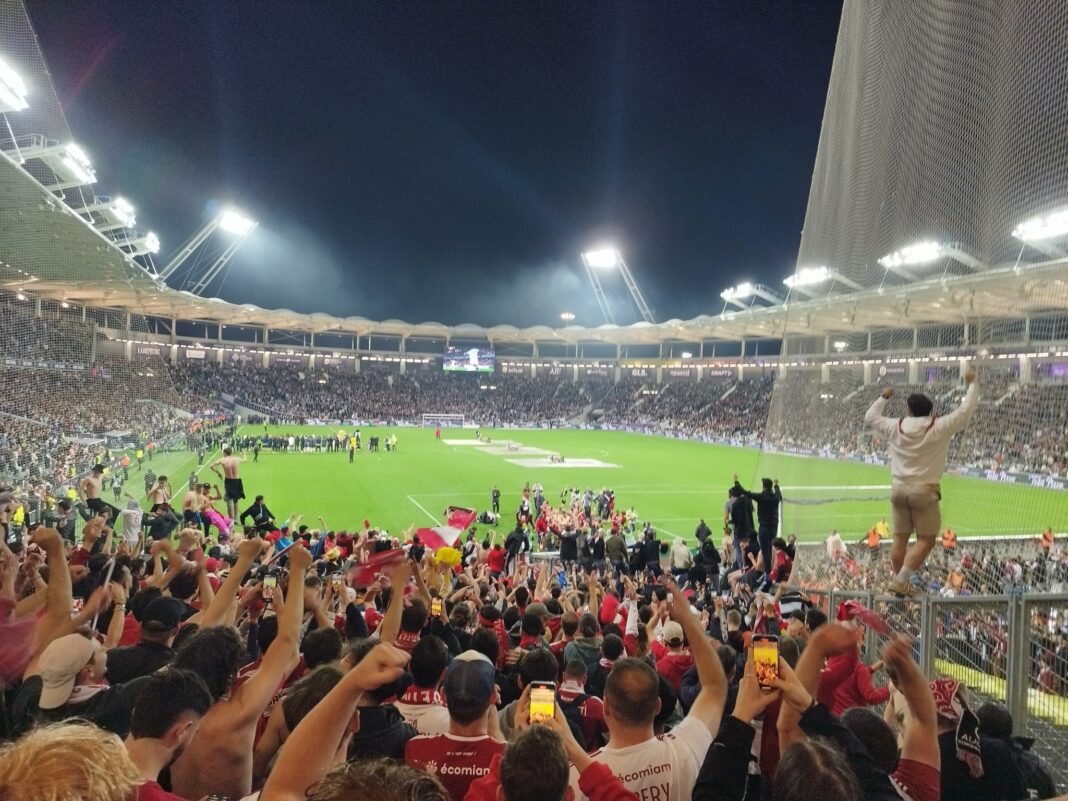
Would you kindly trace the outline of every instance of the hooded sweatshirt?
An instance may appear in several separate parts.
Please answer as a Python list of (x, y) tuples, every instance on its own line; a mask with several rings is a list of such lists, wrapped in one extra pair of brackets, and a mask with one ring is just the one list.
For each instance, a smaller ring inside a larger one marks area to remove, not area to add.
[(585, 663), (589, 673), (598, 663), (600, 659), (600, 639), (595, 637), (576, 637), (564, 648), (564, 660), (565, 664), (573, 659), (579, 659)]
[(979, 392), (977, 380), (969, 385), (964, 399), (958, 408), (945, 416), (905, 417), (898, 419), (882, 416), (888, 399), (880, 397), (871, 405), (865, 415), (865, 423), (875, 429), (888, 442), (891, 459), (891, 471), (893, 483), (939, 485), (945, 466), (951, 437), (964, 428), (977, 409)]

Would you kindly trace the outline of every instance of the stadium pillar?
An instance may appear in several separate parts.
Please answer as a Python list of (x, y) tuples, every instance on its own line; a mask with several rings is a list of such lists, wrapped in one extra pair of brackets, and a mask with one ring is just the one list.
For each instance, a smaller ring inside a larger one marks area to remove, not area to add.
[(1033, 370), (1031, 357), (1026, 355), (1020, 355), (1019, 360), (1019, 380), (1022, 385), (1032, 384), (1033, 380)]
[(919, 361), (911, 360), (908, 365), (908, 383), (911, 385), (915, 385), (919, 384)]
[(42, 317), (42, 299), (40, 295), (37, 295), (35, 302), (35, 317)]
[(262, 362), (261, 366), (265, 369), (269, 367), (269, 352), (265, 351), (262, 355)]
[(869, 361), (863, 364), (863, 381), (864, 385), (870, 385), (872, 382), (872, 365)]
[(176, 335), (176, 318), (172, 317), (170, 320), (170, 341), (173, 349), (177, 342)]
[(178, 348), (177, 344), (171, 344), (170, 349), (170, 360), (172, 364), (176, 364), (178, 356)]
[(126, 361), (131, 361), (132, 357), (132, 342), (128, 338), (124, 343), (124, 354)]
[(83, 305), (82, 308), (81, 321), (83, 324), (86, 323), (87, 319), (87, 309), (85, 305)]
[(743, 380), (744, 376), (744, 361), (740, 360), (737, 366), (737, 380), (739, 381)]
[(129, 334), (131, 330), (131, 312), (127, 309), (124, 315), (124, 327), (123, 329), (126, 334)]
[(831, 347), (831, 339), (829, 334), (825, 335), (824, 352), (823, 350), (824, 355), (829, 355)]
[(361, 369), (361, 359), (357, 356), (354, 360), (354, 372), (358, 374)]
[(830, 383), (830, 366), (827, 364), (823, 364), (821, 367), (821, 383), (825, 384)]

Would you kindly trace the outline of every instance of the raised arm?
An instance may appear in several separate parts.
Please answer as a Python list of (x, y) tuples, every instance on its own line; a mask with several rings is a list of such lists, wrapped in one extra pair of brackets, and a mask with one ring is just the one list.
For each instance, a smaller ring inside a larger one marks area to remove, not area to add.
[(289, 552), (289, 579), (284, 608), (278, 616), (278, 633), (265, 653), (259, 669), (250, 679), (237, 690), (232, 699), (239, 709), (242, 722), (251, 722), (261, 715), (282, 681), (299, 661), (299, 635), (304, 609), (304, 582), (307, 570), (311, 563), (311, 556), (302, 546), (296, 545)]
[(45, 609), (38, 623), (34, 652), (24, 675), (28, 676), (37, 674), (37, 659), (46, 647), (55, 639), (66, 634), (70, 624), (72, 604), (72, 585), (70, 572), (66, 560), (64, 544), (57, 530), (53, 528), (38, 528), (30, 535), (30, 541), (43, 549), (46, 554), (46, 564), (48, 568), (48, 582), (46, 592)]
[(379, 644), (362, 659), (307, 715), (289, 737), (260, 795), (261, 801), (304, 801), (309, 788), (320, 780), (330, 768), (348, 735), (352, 733), (352, 724), (356, 707), (363, 693), (395, 680), (403, 673), (409, 659), (409, 654), (391, 645)]
[(964, 380), (968, 386), (964, 399), (958, 408), (935, 421), (935, 430), (944, 432), (948, 435), (952, 435), (963, 429), (977, 410), (979, 395), (979, 387), (975, 370), (970, 368), (964, 375)]
[(689, 609), (689, 604), (674, 580), (665, 580), (665, 585), (671, 594), (669, 608), (673, 619), (680, 624), (690, 648), (701, 684), (701, 690), (690, 709), (689, 715), (700, 719), (714, 737), (719, 730), (727, 694), (727, 681), (721, 663), (697, 618)]
[(393, 644), (399, 633), (402, 614), (404, 590), (413, 567), (410, 562), (404, 561), (393, 567), (391, 571), (391, 592), (388, 606), (379, 627), (379, 636), (382, 642)]
[(888, 400), (894, 397), (895, 393), (893, 388), (887, 387), (883, 391), (880, 397), (875, 400), (868, 409), (865, 414), (864, 419), (865, 424), (877, 430), (885, 436), (889, 436), (894, 429), (895, 423), (894, 419), (883, 417), (883, 411)]
[[(897, 637), (886, 645), (883, 651), (884, 660), (896, 677), (895, 684), (905, 698), (909, 713), (905, 717), (902, 745), (901, 758), (921, 763), (940, 771), (940, 749), (938, 740), (937, 709), (929, 684), (911, 654), (911, 643), (906, 638)], [(892, 704), (888, 704), (888, 711), (892, 709)]]
[(195, 623), (204, 628), (219, 625), (225, 617), (245, 576), (262, 548), (262, 543), (257, 539), (244, 540), (239, 547), (238, 559), (212, 599), (209, 605), (193, 615), (187, 623)]

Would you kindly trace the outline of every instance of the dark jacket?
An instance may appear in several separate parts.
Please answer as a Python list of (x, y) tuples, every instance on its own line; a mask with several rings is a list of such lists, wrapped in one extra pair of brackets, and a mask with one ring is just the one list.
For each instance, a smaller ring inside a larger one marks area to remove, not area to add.
[(971, 778), (967, 765), (956, 757), (956, 733), (952, 731), (938, 735), (941, 757), (941, 801), (1018, 801), (1029, 797), (1024, 775), (1016, 763), (1010, 745), (1003, 740), (980, 736), (980, 746), (982, 755), (983, 777), (976, 779)]
[(692, 801), (742, 801), (746, 794), (752, 745), (756, 733), (753, 727), (729, 715), (725, 714), (716, 738), (707, 752), (692, 793)]
[(406, 743), (417, 735), (416, 729), (405, 721), (398, 710), (392, 704), (373, 707), (359, 708), (359, 731), (354, 735), (349, 747), (348, 756), (349, 761), (362, 758), (384, 757), (404, 761)]
[(109, 683), (122, 684), (139, 677), (148, 675), (171, 663), (174, 658), (174, 650), (165, 644), (142, 640), (135, 645), (116, 648), (108, 652), (106, 673)]
[(730, 516), (735, 538), (739, 538), (743, 537), (749, 538), (754, 531), (752, 506), (749, 498), (744, 496), (735, 498), (731, 505)]
[(771, 490), (764, 490), (757, 492), (746, 490), (736, 481), (734, 486), (736, 490), (741, 492), (743, 497), (756, 501), (759, 521), (762, 527), (772, 527), (777, 526), (779, 519), (779, 510), (782, 499), (782, 495), (778, 486), (773, 486)]

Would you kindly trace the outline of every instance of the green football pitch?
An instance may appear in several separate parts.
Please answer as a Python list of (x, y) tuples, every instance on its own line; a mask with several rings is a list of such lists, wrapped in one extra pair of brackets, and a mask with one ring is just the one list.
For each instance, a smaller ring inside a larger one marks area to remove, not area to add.
[[(648, 520), (663, 534), (691, 539), (698, 520), (703, 517), (714, 530), (721, 523), (726, 492), (735, 472), (744, 486), (757, 485), (762, 475), (779, 478), (785, 499), (783, 533), (795, 532), (802, 541), (820, 540), (835, 528), (848, 540), (858, 540), (875, 521), (888, 517), (889, 472), (887, 468), (815, 458), (767, 454), (754, 450), (620, 432), (565, 430), (482, 430), (491, 440), (490, 446), (479, 446), (471, 429), (444, 429), (439, 442), (430, 428), (361, 429), (364, 448), (350, 465), (347, 453), (261, 451), (258, 463), (249, 452), (241, 470), (248, 502), (261, 493), (278, 520), (300, 513), (308, 526), (317, 527), (320, 515), (331, 529), (358, 528), (364, 519), (397, 534), (409, 525), (430, 526), (440, 522), (448, 504), (488, 510), (493, 485), (501, 489), (502, 532), (512, 523), (524, 483), (542, 483), (548, 501), (556, 503), (564, 486), (614, 489), (618, 508), (635, 508), (641, 521)], [(1068, 531), (1068, 493), (947, 475), (942, 484), (944, 522), (963, 536), (1035, 535), (1049, 525), (1056, 531)], [(203, 481), (217, 481), (207, 466), (219, 453), (210, 455), (201, 469), (189, 452), (159, 454), (151, 466), (157, 474), (166, 473), (179, 494), (191, 471), (198, 470)], [(397, 434), (398, 451), (370, 453), (365, 449), (370, 435)], [(271, 434), (329, 433), (335, 429), (307, 426), (268, 427)], [(244, 426), (240, 433), (263, 435), (264, 426)], [(563, 465), (549, 465), (548, 453), (562, 454)]]

